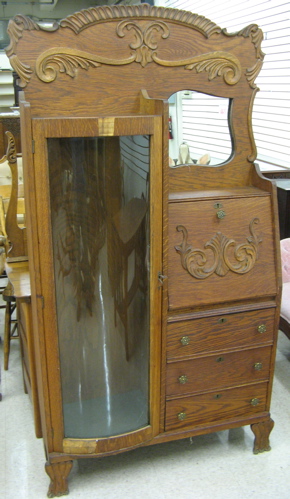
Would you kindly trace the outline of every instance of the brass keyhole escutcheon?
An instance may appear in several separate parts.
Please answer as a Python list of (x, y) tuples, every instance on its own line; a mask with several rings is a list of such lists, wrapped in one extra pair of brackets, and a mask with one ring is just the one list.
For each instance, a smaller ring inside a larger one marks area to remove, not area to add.
[(219, 320), (218, 318), (218, 323), (221, 324), (225, 323), (227, 320), (226, 318), (220, 318)]
[(188, 382), (188, 377), (185, 375), (180, 375), (178, 379), (180, 384), (184, 384)]
[(180, 340), (182, 345), (185, 346), (189, 344), (190, 340), (191, 339), (187, 336), (183, 336)]
[(181, 421), (185, 420), (186, 418), (186, 413), (184, 412), (180, 412), (178, 415), (178, 419)]
[(267, 329), (265, 324), (262, 324), (258, 326), (258, 332), (260, 333), (264, 333), (268, 330)]
[(257, 406), (260, 402), (261, 401), (257, 398), (253, 398), (251, 401), (251, 405), (253, 406)]
[(263, 366), (261, 362), (258, 362), (254, 364), (254, 369), (258, 371), (259, 371), (261, 370)]
[(216, 214), (218, 219), (223, 219), (226, 215), (225, 211), (221, 209), (219, 209)]
[(218, 357), (216, 360), (216, 362), (218, 362), (219, 363), (224, 361), (224, 357), (220, 356), (222, 357)]
[(220, 399), (222, 396), (222, 394), (215, 394), (214, 397), (214, 399)]

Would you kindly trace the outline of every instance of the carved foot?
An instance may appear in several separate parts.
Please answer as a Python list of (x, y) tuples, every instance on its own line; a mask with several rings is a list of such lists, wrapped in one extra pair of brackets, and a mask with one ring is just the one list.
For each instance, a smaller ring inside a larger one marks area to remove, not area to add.
[(270, 417), (269, 420), (251, 425), (251, 428), (255, 436), (254, 446), (253, 450), (254, 454), (257, 454), (262, 452), (271, 450), (271, 448), (269, 442), (269, 436), (274, 426), (274, 422)]
[(70, 472), (72, 467), (73, 461), (67, 461), (61, 462), (51, 464), (46, 462), (45, 466), (45, 470), (51, 480), (48, 491), (47, 495), (49, 498), (58, 497), (63, 495), (67, 495), (69, 493), (67, 481)]

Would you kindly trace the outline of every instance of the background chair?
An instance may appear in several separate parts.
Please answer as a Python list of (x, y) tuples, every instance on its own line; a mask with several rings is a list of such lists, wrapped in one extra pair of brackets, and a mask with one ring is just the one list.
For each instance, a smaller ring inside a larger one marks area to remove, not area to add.
[(290, 237), (285, 239), (281, 240), (280, 244), (281, 248), (282, 272), (282, 281), (283, 283), (281, 308), (279, 329), (283, 331), (287, 336), (290, 340)]
[[(0, 159), (0, 231), (0, 272), (2, 277), (6, 277), (4, 269), (6, 261), (20, 261), (27, 260), (27, 252), (23, 184), (19, 184), (18, 166), (15, 142), (13, 134), (7, 131), (6, 134), (8, 141), (6, 155)], [(6, 302), (5, 306), (4, 343), (4, 370), (8, 370), (10, 347), (10, 343), (12, 339), (19, 338), (17, 327), (16, 304), (16, 299), (9, 283), (2, 291), (3, 300)]]

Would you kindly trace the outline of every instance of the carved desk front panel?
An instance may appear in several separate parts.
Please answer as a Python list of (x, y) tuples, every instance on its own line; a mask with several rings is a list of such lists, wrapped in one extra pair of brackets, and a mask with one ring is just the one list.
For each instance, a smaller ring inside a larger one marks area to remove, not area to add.
[[(275, 282), (271, 279), (275, 276), (275, 267), (273, 262), (274, 250), (273, 234), (272, 227), (267, 224), (270, 216), (271, 202), (269, 195), (246, 198), (213, 198), (209, 200), (199, 200), (170, 203), (169, 208), (169, 306), (170, 310), (195, 307), (212, 303), (221, 303), (234, 300), (252, 299), (258, 296), (276, 294)], [(262, 271), (267, 266), (267, 275)]]

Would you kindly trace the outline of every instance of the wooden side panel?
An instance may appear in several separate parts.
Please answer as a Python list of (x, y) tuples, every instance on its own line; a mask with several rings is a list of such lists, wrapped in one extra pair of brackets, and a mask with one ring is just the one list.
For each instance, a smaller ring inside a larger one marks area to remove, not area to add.
[(23, 363), (23, 367), (27, 375), (27, 381), (30, 386), (30, 395), (32, 400), (34, 417), (35, 433), (38, 438), (42, 437), (39, 402), (36, 373), (35, 358), (34, 343), (31, 312), (31, 305), (30, 301), (22, 301), (18, 299), (17, 302), (18, 326), (22, 342)]
[(27, 217), (27, 239), (29, 259), (29, 266), (32, 302), (31, 304), (32, 310), (32, 324), (35, 355), (36, 373), (42, 433), (46, 449), (52, 449), (51, 436), (52, 438), (49, 399), (48, 393), (46, 351), (43, 335), (39, 334), (42, 330), (43, 324), (42, 310), (43, 304), (41, 290), (40, 271), (38, 245), (38, 229), (37, 222), (38, 216), (36, 206), (36, 197), (34, 171), (34, 158), (32, 152), (32, 124), (29, 103), (25, 102), (23, 92), (20, 100), (21, 120), (22, 146), (24, 169), (25, 206)]

